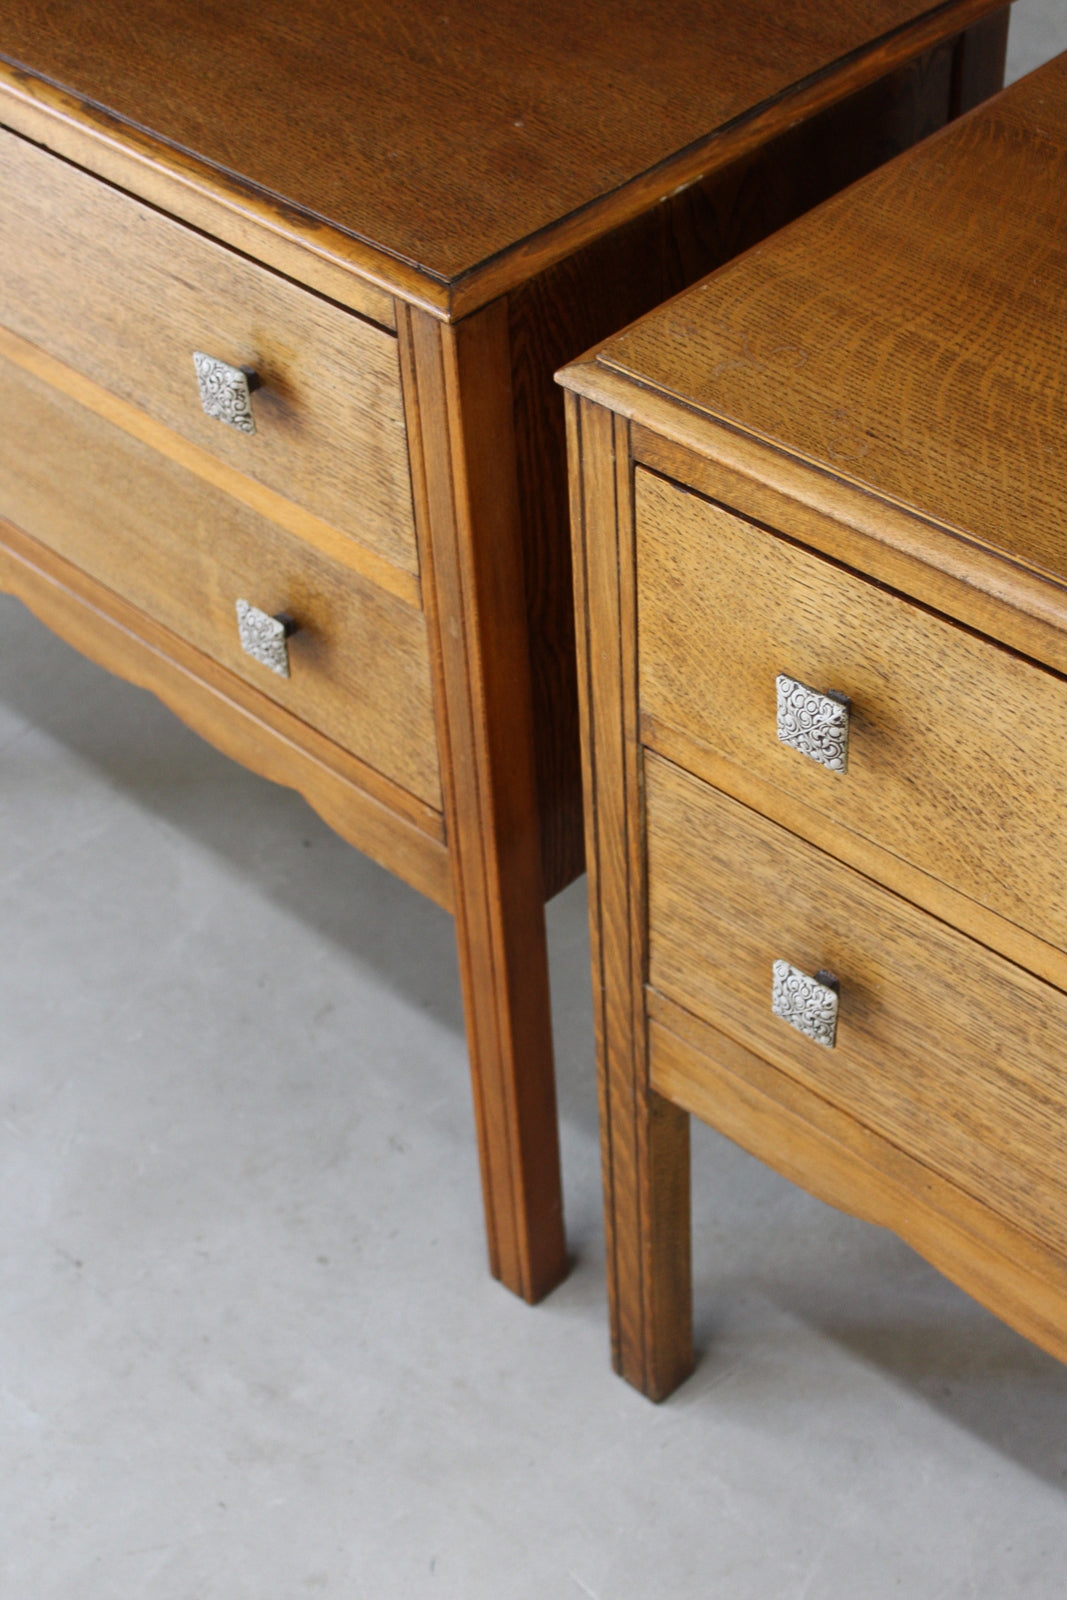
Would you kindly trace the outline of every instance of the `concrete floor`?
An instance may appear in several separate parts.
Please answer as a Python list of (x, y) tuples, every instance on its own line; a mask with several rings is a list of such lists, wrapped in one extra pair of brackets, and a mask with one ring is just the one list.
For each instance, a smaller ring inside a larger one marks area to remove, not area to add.
[[(607, 1350), (583, 883), (550, 907), (572, 1278), (536, 1312), (496, 1287), (486, 1275), (451, 920), (336, 840), (299, 800), (228, 764), (149, 698), (84, 663), (10, 600), (0, 601), (0, 1297), (0, 1596), (14, 1600), (285, 1600), (323, 1595), (343, 1600), (718, 1600), (1057, 1600), (1067, 1592), (1067, 1370), (996, 1322), (891, 1236), (823, 1207), (703, 1128), (694, 1128), (695, 1263), (701, 1367), (669, 1405), (654, 1409), (610, 1374)], [(1066, 0), (1021, 0), (1012, 45), (1013, 74), (1067, 45)]]

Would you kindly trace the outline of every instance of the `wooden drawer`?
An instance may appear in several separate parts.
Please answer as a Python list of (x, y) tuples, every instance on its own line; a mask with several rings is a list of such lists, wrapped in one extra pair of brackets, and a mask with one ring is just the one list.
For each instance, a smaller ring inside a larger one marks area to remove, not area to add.
[[(1067, 856), (1067, 686), (1059, 677), (906, 600), (639, 468), (636, 476), (641, 708), (647, 719), (677, 727), (714, 751), (1060, 949), (1067, 949), (1067, 897), (1063, 892), (1063, 864)], [(835, 690), (851, 698), (847, 772), (834, 772), (777, 740), (776, 679), (780, 672), (822, 692)]]
[[(343, 561), (350, 540), (334, 534), (332, 549), (314, 548), (10, 362), (0, 360), (0, 514), (247, 681), (382, 774), (438, 810), (441, 802), (425, 619), (420, 609), (376, 588)], [(290, 641), (291, 677), (285, 680), (249, 657), (240, 648), (234, 605), (240, 597), (271, 614), (287, 612), (299, 626)]]
[[(648, 753), (646, 771), (651, 986), (718, 1028), (896, 1145), (1058, 1248), (1067, 1247), (1067, 1179), (1063, 1159), (1063, 1129), (1067, 1116), (1067, 997), (671, 764)], [(772, 963), (781, 958), (811, 976), (824, 968), (840, 982), (840, 1014), (834, 1048), (814, 1042), (771, 1013)]]
[[(244, 472), (342, 530), (385, 559), (410, 572), (418, 570), (397, 338), (0, 129), (0, 318), (9, 328)], [(250, 435), (204, 415), (192, 357), (197, 349), (235, 366), (254, 367), (263, 384), (252, 399), (257, 432)]]

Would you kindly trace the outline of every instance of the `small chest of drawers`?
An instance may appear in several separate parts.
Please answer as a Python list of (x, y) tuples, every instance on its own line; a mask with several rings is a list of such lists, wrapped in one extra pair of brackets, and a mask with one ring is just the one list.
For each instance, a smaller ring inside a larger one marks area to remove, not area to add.
[(1054, 1353), (1067, 1358), (1067, 550), (1067, 58), (1062, 58), (753, 250), (568, 371), (596, 986), (615, 1363), (653, 1398), (666, 1395), (691, 1367), (687, 1114), (695, 1113), (832, 1203), (894, 1228), (965, 1288)]
[(119, 6), (112, 0), (24, 0), (0, 21), (0, 583), (89, 656), (153, 690), (224, 751), (302, 793), (341, 834), (455, 914), (492, 1270), (514, 1291), (536, 1300), (566, 1271), (543, 905), (582, 870), (581, 798), (563, 415), (553, 369), (820, 199), (981, 100), (1001, 82), (1008, 11), (1000, 0), (838, 0), (815, 11), (803, 0), (776, 5), (771, 39), (760, 8), (724, 0), (643, 7), (490, 5), (262, 0), (251, 11), (197, 3)]

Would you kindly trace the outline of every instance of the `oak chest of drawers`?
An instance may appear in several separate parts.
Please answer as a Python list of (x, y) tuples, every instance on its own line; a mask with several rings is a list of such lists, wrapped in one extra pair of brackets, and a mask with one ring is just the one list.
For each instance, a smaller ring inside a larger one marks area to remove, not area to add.
[(827, 1200), (894, 1228), (955, 1280), (1053, 1353), (1067, 1356), (1067, 378), (1067, 69), (1065, 56), (749, 252), (568, 371), (599, 1046), (615, 1360), (627, 1379), (659, 1398), (691, 1367), (687, 1115), (694, 1112)]
[(979, 100), (1000, 82), (1007, 12), (993, 0), (855, 0), (820, 8), (726, 4), (637, 8), (429, 5), (219, 7), (25, 0), (0, 23), (0, 582), (87, 654), (155, 691), (223, 750), (302, 793), (340, 833), (456, 914), (492, 1268), (516, 1292), (537, 1299), (565, 1270), (542, 904), (582, 869), (581, 805), (562, 408), (552, 369), (827, 194)]

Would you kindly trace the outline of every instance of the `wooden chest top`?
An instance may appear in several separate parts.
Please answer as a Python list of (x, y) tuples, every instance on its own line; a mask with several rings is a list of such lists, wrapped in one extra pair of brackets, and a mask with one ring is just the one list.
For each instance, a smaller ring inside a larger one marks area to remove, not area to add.
[(1012, 568), (1032, 601), (1041, 588), (1067, 624), (1062, 587), (1067, 580), (1067, 69), (1065, 55), (725, 267), (616, 338), (566, 382), (644, 421), (657, 399), (676, 414), (674, 429), (708, 428), (709, 453), (720, 454), (728, 437), (768, 444), (794, 479), (805, 473), (808, 498), (819, 498), (818, 480), (849, 483), (880, 502), (880, 536), (892, 538), (893, 509), (930, 526), (927, 559), (966, 575), (992, 555), (1000, 567), (1002, 592)]
[(996, 8), (997, 0), (931, 6), (924, 0), (837, 0), (831, 7), (793, 0), (621, 0), (611, 7), (588, 0), (395, 0), (340, 7), (331, 0), (260, 0), (253, 8), (202, 0), (141, 0), (133, 8), (105, 0), (9, 0), (0, 7), (0, 51), (8, 84), (31, 96), (50, 90), (70, 97), (70, 114), (208, 165), (220, 180), (243, 187), (313, 227), (348, 234), (439, 287), (483, 273), (486, 299), (508, 286), (487, 269), (507, 256), (513, 281), (544, 260), (545, 234), (590, 237), (744, 149), (749, 136), (786, 125), (844, 75), (868, 81)]

